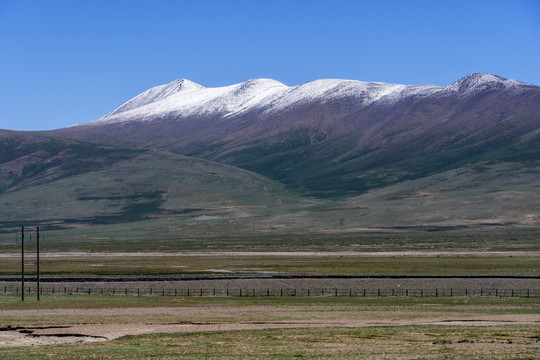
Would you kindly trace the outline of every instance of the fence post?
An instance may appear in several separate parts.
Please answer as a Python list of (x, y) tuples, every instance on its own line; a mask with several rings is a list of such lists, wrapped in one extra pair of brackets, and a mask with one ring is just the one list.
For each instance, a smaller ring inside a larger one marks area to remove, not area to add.
[(453, 297), (453, 290), (451, 287), (450, 292), (450, 296)]
[(380, 289), (378, 289), (378, 293), (377, 291), (379, 298), (380, 296)]
[(310, 290), (308, 287), (307, 292), (308, 298), (310, 295)]
[(496, 296), (498, 296), (498, 288), (494, 289), (496, 290)]
[(531, 296), (530, 295), (530, 289), (527, 289), (527, 297)]

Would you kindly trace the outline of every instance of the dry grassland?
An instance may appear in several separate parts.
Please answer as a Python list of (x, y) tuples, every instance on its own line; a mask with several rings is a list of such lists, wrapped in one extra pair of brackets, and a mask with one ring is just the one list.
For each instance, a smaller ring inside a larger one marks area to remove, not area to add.
[(150, 297), (78, 296), (45, 297), (39, 304), (31, 298), (23, 305), (16, 297), (4, 296), (0, 298), (1, 307), (0, 314), (3, 330), (0, 334), (1, 353), (4, 358), (17, 359), (38, 358), (49, 359), (135, 359), (210, 358), (223, 359), (246, 358), (325, 358), (452, 359), (535, 359), (540, 350), (540, 314), (537, 298), (510, 299), (428, 298), (417, 299), (397, 298), (157, 298)]

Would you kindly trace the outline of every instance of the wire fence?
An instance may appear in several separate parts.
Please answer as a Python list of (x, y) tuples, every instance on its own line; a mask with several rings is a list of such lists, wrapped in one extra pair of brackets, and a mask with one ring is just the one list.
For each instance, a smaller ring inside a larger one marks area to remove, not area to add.
[[(58, 287), (40, 287), (40, 294), (61, 295), (97, 295), (160, 296), (196, 296), (200, 297), (223, 296), (235, 297), (288, 296), (311, 297), (341, 297), (345, 296), (356, 297), (438, 297), (540, 297), (540, 289), (502, 289), (494, 288), (470, 289), (448, 288), (424, 289), (405, 289), (401, 288), (393, 289), (364, 289), (312, 288), (302, 289), (288, 288), (274, 289), (276, 288), (253, 289), (238, 288), (234, 289), (220, 289), (202, 288), (196, 289), (182, 288), (178, 289), (143, 287), (73, 287), (62, 286)], [(21, 286), (5, 286), (0, 288), (0, 295), (21, 294)], [(24, 287), (25, 294), (36, 294), (37, 288), (33, 286)]]

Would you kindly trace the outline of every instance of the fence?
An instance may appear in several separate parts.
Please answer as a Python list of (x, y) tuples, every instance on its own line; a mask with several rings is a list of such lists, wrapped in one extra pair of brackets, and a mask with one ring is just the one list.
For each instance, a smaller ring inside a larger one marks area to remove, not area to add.
[[(185, 289), (175, 289), (143, 287), (138, 288), (118, 287), (61, 287), (40, 287), (40, 294), (63, 295), (88, 294), (146, 296), (234, 296), (238, 297), (281, 296), (322, 297), (338, 297), (342, 296), (373, 297), (389, 296), (400, 297), (540, 297), (540, 289), (499, 289), (495, 288), (485, 289), (463, 289), (453, 288), (447, 289), (443, 288), (439, 289), (352, 289), (322, 288), (295, 289), (291, 288), (277, 289), (268, 288), (262, 289), (244, 289), (240, 288), (232, 289)], [(21, 294), (21, 286), (5, 286), (0, 288), (0, 295), (15, 294)], [(25, 286), (25, 294), (36, 294), (36, 286)]]

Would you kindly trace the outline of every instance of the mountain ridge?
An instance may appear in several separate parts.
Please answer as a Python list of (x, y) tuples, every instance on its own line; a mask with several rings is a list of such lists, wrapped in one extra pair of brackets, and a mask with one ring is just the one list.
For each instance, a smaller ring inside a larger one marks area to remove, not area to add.
[[(20, 132), (0, 131), (0, 234), (14, 231), (17, 226), (38, 223), (59, 231), (67, 242), (81, 234), (92, 234), (92, 241), (107, 246), (108, 239), (120, 239), (130, 245), (136, 237), (143, 249), (151, 238), (166, 237), (169, 248), (177, 248), (179, 237), (198, 248), (208, 246), (199, 239), (212, 239), (211, 246), (223, 246), (223, 239), (236, 239), (238, 246), (252, 244), (252, 238), (273, 239), (264, 246), (298, 235), (308, 243), (318, 236), (355, 241), (356, 234), (427, 232), (484, 232), (496, 234), (522, 231), (533, 238), (540, 228), (540, 87), (487, 74), (472, 74), (449, 85), (405, 85), (335, 79), (317, 80), (292, 88), (270, 79), (257, 79), (227, 87), (209, 89), (183, 79), (148, 90), (109, 113), (126, 121), (100, 122), (46, 132)], [(169, 103), (181, 99), (184, 112), (170, 112)], [(156, 242), (156, 249), (166, 243)]]
[(109, 145), (165, 150), (215, 161), (257, 172), (311, 195), (326, 197), (353, 196), (390, 183), (417, 178), (460, 167), (464, 164), (510, 158), (538, 160), (540, 152), (535, 144), (540, 126), (540, 87), (484, 73), (474, 73), (447, 86), (427, 85), (405, 85), (334, 79), (316, 80), (291, 88), (269, 79), (258, 79), (221, 88), (201, 88), (178, 92), (131, 110), (85, 124), (55, 131), (50, 134)]
[[(321, 79), (290, 87), (272, 79), (253, 79), (237, 84), (221, 87), (208, 88), (186, 79), (177, 79), (168, 84), (153, 87), (130, 100), (100, 119), (82, 125), (95, 125), (106, 122), (134, 120), (136, 116), (141, 116), (141, 120), (154, 116), (159, 112), (163, 113), (182, 112), (207, 112), (211, 109), (219, 110), (225, 108), (227, 113), (222, 115), (226, 117), (240, 114), (244, 110), (248, 110), (254, 105), (256, 110), (279, 111), (296, 103), (315, 98), (335, 98), (352, 97), (362, 99), (364, 105), (379, 101), (388, 102), (399, 101), (402, 97), (435, 95), (444, 96), (457, 91), (462, 94), (469, 94), (488, 85), (502, 87), (534, 86), (529, 84), (513, 80), (509, 80), (492, 74), (482, 73), (473, 73), (446, 86), (430, 85), (407, 85), (339, 79)], [(257, 104), (265, 98), (267, 102), (260, 105), (260, 109), (256, 108)], [(204, 107), (204, 110), (193, 110), (189, 107)], [(115, 115), (130, 116), (127, 120)], [(125, 114), (137, 109), (141, 111), (130, 114)], [(231, 107), (226, 105), (231, 103), (237, 105)], [(253, 93), (258, 94), (254, 100)], [(151, 108), (141, 109), (153, 105)]]

